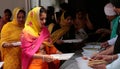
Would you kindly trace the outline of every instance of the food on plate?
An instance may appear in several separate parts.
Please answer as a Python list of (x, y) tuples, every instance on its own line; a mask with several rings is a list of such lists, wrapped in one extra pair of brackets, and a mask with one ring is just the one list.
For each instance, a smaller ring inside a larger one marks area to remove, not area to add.
[(106, 64), (108, 63), (104, 60), (98, 60), (90, 59), (88, 62), (88, 66), (93, 67), (91, 66), (102, 64)]

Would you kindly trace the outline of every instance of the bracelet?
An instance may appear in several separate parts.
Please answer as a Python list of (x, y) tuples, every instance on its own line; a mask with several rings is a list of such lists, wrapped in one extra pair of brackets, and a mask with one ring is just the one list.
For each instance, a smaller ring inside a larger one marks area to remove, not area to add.
[(42, 58), (44, 62), (44, 54), (42, 57)]
[(1, 44), (4, 49), (6, 47), (5, 44), (7, 42), (4, 42)]
[(3, 49), (4, 48), (9, 47), (4, 44), (6, 43), (2, 44)]

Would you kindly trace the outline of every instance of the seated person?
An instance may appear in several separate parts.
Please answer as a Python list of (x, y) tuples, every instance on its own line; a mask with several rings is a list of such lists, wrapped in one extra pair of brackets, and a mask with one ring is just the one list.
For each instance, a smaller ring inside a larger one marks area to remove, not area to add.
[(0, 18), (0, 32), (1, 32), (3, 25), (10, 21), (11, 21), (11, 19), (12, 13), (10, 9), (6, 9), (5, 8), (3, 17)]

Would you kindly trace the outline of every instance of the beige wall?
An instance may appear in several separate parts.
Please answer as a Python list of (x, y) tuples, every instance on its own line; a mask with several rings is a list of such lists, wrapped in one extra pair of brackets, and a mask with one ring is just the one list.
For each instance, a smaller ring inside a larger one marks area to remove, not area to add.
[[(8, 8), (9, 9), (12, 11), (15, 7), (20, 7), (25, 8), (25, 11), (28, 12), (31, 8), (32, 4), (30, 7), (30, 0), (0, 0), (0, 16), (4, 15), (3, 14), (4, 9)], [(46, 9), (47, 6), (51, 6), (51, 5), (55, 7), (55, 11), (59, 11), (59, 3), (56, 3), (60, 1), (58, 0), (41, 0), (41, 5), (45, 7)], [(65, 2), (68, 0), (59, 0), (61, 1), (65, 1)], [(33, 0), (31, 0), (33, 1), (35, 0)], [(39, 0), (36, 0), (37, 1)]]
[(11, 11), (16, 7), (21, 7), (26, 9), (25, 2), (25, 0), (0, 0), (0, 15), (2, 16), (4, 9), (8, 8), (12, 10)]

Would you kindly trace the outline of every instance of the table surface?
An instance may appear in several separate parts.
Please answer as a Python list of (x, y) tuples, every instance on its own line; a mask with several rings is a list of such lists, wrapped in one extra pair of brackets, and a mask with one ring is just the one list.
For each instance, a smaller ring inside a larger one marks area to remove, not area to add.
[(80, 57), (82, 56), (81, 52), (83, 51), (79, 50), (77, 51), (75, 51), (75, 53), (70, 59), (66, 61), (61, 65), (59, 69), (79, 69), (77, 62), (75, 59), (75, 58)]

